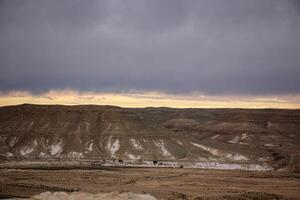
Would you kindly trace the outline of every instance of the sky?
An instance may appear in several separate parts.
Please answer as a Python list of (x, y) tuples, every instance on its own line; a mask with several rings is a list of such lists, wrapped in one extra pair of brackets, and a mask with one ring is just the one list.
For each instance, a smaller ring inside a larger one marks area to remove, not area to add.
[(58, 104), (110, 104), (128, 107), (160, 106), (181, 107), (245, 107), (300, 108), (300, 0), (139, 0), (25, 0), (0, 0), (0, 106), (25, 103)]

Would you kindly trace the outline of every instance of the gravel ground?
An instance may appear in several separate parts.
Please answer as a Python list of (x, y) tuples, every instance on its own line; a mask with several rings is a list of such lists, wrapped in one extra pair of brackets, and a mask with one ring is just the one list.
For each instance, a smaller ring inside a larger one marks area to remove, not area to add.
[(47, 191), (54, 192), (61, 191), (69, 193), (78, 191), (91, 193), (124, 192), (131, 192), (141, 194), (148, 194), (152, 195), (158, 199), (300, 199), (300, 174), (295, 174), (282, 172), (254, 172), (234, 170), (213, 170), (158, 168), (128, 168), (109, 167), (98, 170), (85, 169), (75, 170), (55, 169), (56, 170), (43, 169), (0, 169), (0, 197), (4, 198), (11, 197), (29, 197)]

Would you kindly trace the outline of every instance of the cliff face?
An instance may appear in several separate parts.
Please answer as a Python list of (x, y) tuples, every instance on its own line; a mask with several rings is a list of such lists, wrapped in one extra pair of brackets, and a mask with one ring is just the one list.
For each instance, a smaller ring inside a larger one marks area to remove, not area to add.
[(300, 110), (256, 110), (234, 109), (188, 109), (154, 108), (132, 109), (108, 106), (55, 106), (21, 105), (0, 108), (0, 152), (2, 160), (13, 160), (17, 159), (38, 160), (54, 158), (67, 159), (101, 159), (181, 161), (192, 162), (243, 163), (253, 164), (258, 163), (265, 163), (277, 169), (299, 169), (300, 141)]

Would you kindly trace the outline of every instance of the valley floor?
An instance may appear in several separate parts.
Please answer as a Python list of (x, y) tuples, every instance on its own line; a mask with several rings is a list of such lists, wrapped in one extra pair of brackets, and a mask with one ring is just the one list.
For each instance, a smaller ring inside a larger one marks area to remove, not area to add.
[(71, 169), (73, 170), (59, 169), (0, 169), (0, 198), (15, 197), (27, 197), (47, 191), (62, 191), (69, 192), (78, 191), (94, 193), (118, 191), (122, 192), (127, 191), (138, 193), (147, 193), (152, 195), (159, 199), (300, 199), (300, 175), (296, 174), (280, 172), (263, 172), (232, 170), (210, 170), (196, 169), (174, 168), (133, 168), (111, 167), (104, 167), (97, 169)]

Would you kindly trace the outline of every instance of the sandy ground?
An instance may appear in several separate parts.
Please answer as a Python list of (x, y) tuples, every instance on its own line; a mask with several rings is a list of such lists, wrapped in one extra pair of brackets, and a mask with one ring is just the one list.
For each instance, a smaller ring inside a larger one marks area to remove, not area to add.
[(272, 172), (255, 172), (232, 170), (233, 171), (213, 170), (157, 168), (123, 168), (111, 167), (98, 170), (59, 170), (23, 169), (0, 169), (0, 197), (27, 197), (47, 191), (63, 191), (67, 192), (78, 191), (94, 193), (118, 191), (123, 192), (128, 191), (136, 193), (148, 193), (159, 199), (300, 199), (300, 174)]

